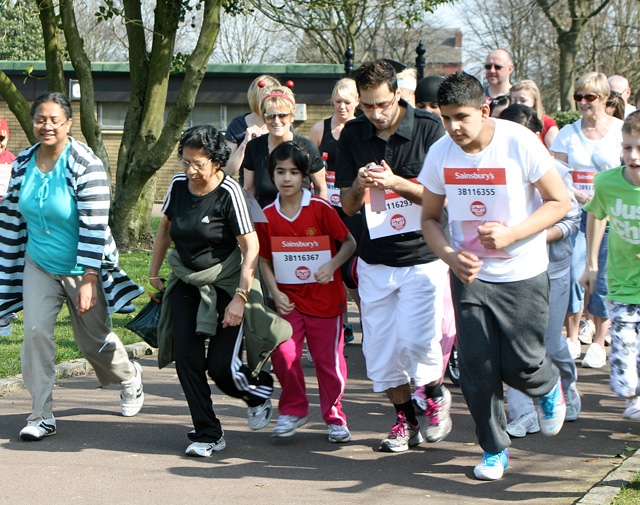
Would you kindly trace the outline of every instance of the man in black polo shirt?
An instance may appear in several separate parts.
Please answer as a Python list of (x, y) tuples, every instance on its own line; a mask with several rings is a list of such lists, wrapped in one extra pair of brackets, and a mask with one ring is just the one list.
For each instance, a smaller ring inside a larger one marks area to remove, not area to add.
[(440, 345), (443, 301), (447, 278), (447, 267), (428, 247), (421, 234), (421, 201), (423, 189), (416, 181), (429, 147), (445, 134), (440, 119), (430, 113), (415, 109), (400, 98), (395, 71), (391, 65), (381, 59), (363, 64), (354, 74), (364, 115), (348, 122), (340, 136), (336, 170), (336, 186), (341, 188), (341, 205), (346, 214), (351, 215), (362, 209), (365, 229), (358, 246), (358, 272), (364, 340), (363, 347), (369, 377), (376, 392), (385, 391), (397, 411), (397, 420), (390, 433), (380, 444), (380, 451), (401, 452), (423, 441), (411, 396), (410, 379), (414, 380), (416, 386), (426, 386), (428, 420), (425, 432), (428, 441), (437, 442), (445, 438), (452, 428), (449, 413), (451, 395), (441, 384), (443, 363)]

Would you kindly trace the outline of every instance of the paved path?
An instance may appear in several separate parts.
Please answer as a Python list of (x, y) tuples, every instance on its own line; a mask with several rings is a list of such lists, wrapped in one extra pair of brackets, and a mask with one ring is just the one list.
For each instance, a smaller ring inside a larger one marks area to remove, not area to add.
[(142, 356), (146, 402), (140, 414), (132, 419), (119, 416), (119, 388), (99, 389), (94, 374), (60, 380), (54, 392), (58, 434), (38, 442), (23, 442), (17, 437), (30, 410), (30, 397), (24, 389), (0, 398), (0, 504), (176, 504), (306, 504), (479, 504), (512, 503), (553, 505), (574, 503), (623, 461), (618, 455), (632, 455), (631, 448), (640, 448), (640, 424), (621, 419), (622, 403), (608, 390), (608, 369), (579, 371), (584, 414), (578, 421), (566, 424), (559, 436), (546, 438), (539, 434), (513, 441), (510, 468), (501, 481), (487, 483), (474, 480), (471, 468), (479, 461), (481, 450), (475, 443), (474, 428), (459, 389), (449, 385), (453, 398), (453, 433), (441, 444), (423, 444), (405, 453), (387, 454), (376, 452), (380, 440), (394, 422), (394, 415), (383, 395), (373, 393), (365, 374), (359, 337), (346, 348), (350, 374), (344, 405), (354, 440), (348, 444), (329, 444), (319, 413), (317, 388), (311, 365), (305, 364), (311, 401), (310, 422), (289, 439), (273, 439), (269, 428), (255, 433), (247, 428), (243, 403), (214, 392), (215, 410), (222, 420), (228, 448), (210, 458), (191, 458), (182, 454), (188, 443), (186, 435), (191, 428), (188, 410), (173, 367), (157, 370), (155, 356)]

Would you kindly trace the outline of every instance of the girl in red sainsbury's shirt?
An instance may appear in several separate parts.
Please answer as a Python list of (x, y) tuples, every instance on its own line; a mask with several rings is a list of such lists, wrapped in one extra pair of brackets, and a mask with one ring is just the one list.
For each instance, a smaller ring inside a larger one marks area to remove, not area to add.
[[(351, 438), (341, 404), (341, 399), (345, 389), (347, 370), (342, 350), (344, 337), (341, 314), (346, 310), (347, 302), (339, 266), (350, 257), (356, 247), (355, 240), (329, 202), (313, 195), (302, 186), (309, 173), (309, 155), (292, 142), (284, 142), (270, 154), (268, 168), (269, 174), (279, 193), (275, 201), (263, 209), (268, 223), (256, 223), (260, 244), (260, 265), (264, 283), (272, 294), (279, 313), (293, 325), (293, 337), (279, 346), (271, 357), (273, 368), (282, 388), (279, 404), (279, 417), (273, 432), (276, 437), (288, 437), (308, 421), (309, 402), (306, 394), (301, 359), (305, 338), (315, 366), (319, 389), (321, 411), (328, 428), (328, 441), (333, 442), (348, 442)], [(342, 245), (336, 251), (336, 242)]]

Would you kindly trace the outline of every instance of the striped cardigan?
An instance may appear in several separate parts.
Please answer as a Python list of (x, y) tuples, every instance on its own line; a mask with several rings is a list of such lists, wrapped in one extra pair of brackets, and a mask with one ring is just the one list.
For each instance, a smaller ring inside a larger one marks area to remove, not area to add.
[[(110, 196), (108, 179), (102, 163), (88, 146), (70, 137), (71, 144), (66, 169), (67, 183), (76, 202), (79, 216), (79, 241), (77, 255), (77, 265), (99, 270), (109, 313), (117, 312), (143, 292), (117, 265), (118, 253), (115, 242), (108, 226)], [(12, 312), (22, 310), (22, 286), (27, 238), (26, 223), (19, 211), (18, 207), (21, 185), (30, 159), (39, 143), (20, 153), (14, 162), (8, 190), (0, 205), (0, 318)]]

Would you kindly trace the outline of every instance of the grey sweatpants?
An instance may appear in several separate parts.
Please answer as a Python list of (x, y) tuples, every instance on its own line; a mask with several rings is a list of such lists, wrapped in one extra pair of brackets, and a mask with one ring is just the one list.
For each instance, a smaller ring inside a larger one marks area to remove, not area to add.
[(504, 283), (493, 283), (476, 280), (466, 286), (455, 275), (451, 275), (452, 296), (456, 313), (461, 388), (475, 423), (478, 442), (485, 452), (496, 453), (510, 446), (510, 439), (506, 431), (507, 422), (503, 404), (503, 382), (535, 398), (548, 393), (558, 381), (558, 373), (546, 353), (544, 336), (548, 321), (549, 299), (549, 282), (546, 272), (532, 278), (520, 281)]
[[(130, 362), (125, 348), (116, 335), (111, 332), (107, 322), (108, 316), (105, 298), (102, 289), (98, 286), (96, 306), (82, 316), (78, 315), (75, 306), (77, 293), (82, 281), (81, 276), (65, 276), (49, 274), (26, 256), (23, 285), (24, 313), (24, 338), (21, 351), (21, 359), (23, 380), (32, 398), (32, 413), (27, 420), (46, 419), (52, 417), (56, 345), (53, 338), (57, 316), (64, 302), (68, 304), (75, 340), (80, 350), (95, 370), (98, 379), (103, 386), (113, 383), (118, 384), (129, 379), (135, 374), (135, 369)], [(99, 353), (107, 339), (111, 342)]]

